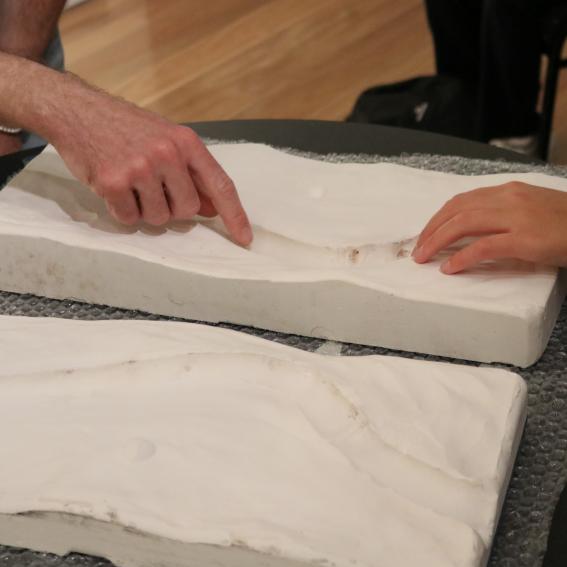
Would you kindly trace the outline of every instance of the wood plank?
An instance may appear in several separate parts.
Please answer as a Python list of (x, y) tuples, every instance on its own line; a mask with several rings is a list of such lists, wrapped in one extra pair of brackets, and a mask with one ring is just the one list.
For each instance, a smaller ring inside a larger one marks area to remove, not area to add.
[[(216, 0), (204, 9), (201, 0), (152, 2), (141, 2), (129, 0), (118, 0), (119, 7), (108, 6), (106, 0), (91, 0), (84, 8), (91, 7), (93, 18), (75, 18), (74, 25), (67, 33), (65, 13), (62, 20), (62, 32), (68, 56), (68, 67), (78, 74), (115, 94), (120, 94), (121, 86), (138, 77), (142, 84), (158, 70), (160, 64), (170, 56), (183, 53), (184, 48), (211, 36), (219, 28), (266, 3), (264, 0)], [(79, 6), (68, 13), (81, 12), (83, 7)], [(134, 92), (129, 98), (140, 104)], [(181, 70), (177, 66), (177, 75)]]
[[(214, 0), (206, 3), (201, 0), (91, 0), (64, 13), (61, 24), (68, 68), (94, 84), (176, 121), (242, 118), (300, 118), (343, 119), (359, 93), (371, 85), (387, 83), (434, 72), (432, 43), (421, 0)], [(551, 157), (555, 163), (567, 163), (567, 71), (560, 82)]]
[(240, 87), (244, 87), (246, 81), (243, 76), (254, 62), (249, 53), (264, 52), (279, 37), (292, 33), (296, 27), (304, 25), (305, 21), (321, 18), (332, 4), (341, 0), (311, 0), (306, 7), (304, 0), (278, 0), (273, 2), (269, 2), (220, 28), (197, 43), (186, 46), (171, 57), (138, 74), (133, 81), (119, 86), (118, 91), (122, 96), (139, 101), (143, 105), (163, 113), (171, 113), (173, 109), (168, 101), (161, 105), (162, 100), (172, 96), (172, 103), (180, 98), (174, 94), (187, 85), (192, 85), (191, 91), (196, 92), (195, 82), (205, 76), (218, 96), (222, 97), (220, 79), (226, 71), (226, 62), (232, 62)]

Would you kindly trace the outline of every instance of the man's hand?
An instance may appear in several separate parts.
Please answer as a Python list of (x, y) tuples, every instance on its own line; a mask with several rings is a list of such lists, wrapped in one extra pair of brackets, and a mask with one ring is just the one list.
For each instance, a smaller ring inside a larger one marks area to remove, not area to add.
[(22, 143), (20, 137), (16, 135), (11, 135), (0, 133), (0, 156), (2, 156), (22, 150)]
[(220, 215), (233, 239), (241, 245), (248, 245), (252, 239), (251, 227), (233, 183), (202, 142), (192, 130), (172, 123), (158, 116), (89, 86), (73, 75), (56, 72), (32, 61), (0, 52), (0, 72), (6, 83), (0, 91), (0, 123), (18, 126), (37, 133), (55, 146), (73, 174), (105, 200), (112, 215), (121, 222), (131, 225), (141, 220), (159, 226), (171, 220), (189, 219), (198, 214), (209, 216)]
[(413, 256), (417, 263), (426, 263), (438, 253), (465, 237), (480, 237), (444, 262), (440, 269), (447, 274), (454, 274), (470, 268), (483, 261), (510, 258), (558, 266), (567, 266), (567, 193), (515, 182), (500, 186), (478, 189), (458, 195), (446, 203), (429, 222), (419, 237)]
[(66, 98), (66, 106), (48, 138), (54, 144), (72, 172), (78, 179), (91, 187), (106, 203), (111, 214), (122, 223), (130, 225), (142, 220), (153, 225), (162, 225), (171, 220), (186, 220), (198, 215), (211, 217), (219, 213), (235, 242), (247, 246), (252, 240), (251, 228), (232, 181), (192, 130), (169, 122), (157, 115), (87, 86), (73, 76), (66, 79), (72, 81), (71, 92)]
[[(111, 214), (122, 223), (133, 224), (141, 220), (153, 225), (162, 225), (169, 221), (191, 219), (194, 215), (212, 216), (220, 214), (234, 241), (247, 246), (252, 240), (251, 227), (232, 182), (194, 132), (89, 86), (70, 74), (59, 73), (37, 64), (54, 34), (58, 18), (65, 4), (65, 0), (0, 0), (0, 74), (2, 81), (0, 92), (0, 125), (18, 126), (39, 134), (55, 146), (75, 176), (105, 200)], [(19, 150), (19, 139), (0, 135), (0, 154)]]

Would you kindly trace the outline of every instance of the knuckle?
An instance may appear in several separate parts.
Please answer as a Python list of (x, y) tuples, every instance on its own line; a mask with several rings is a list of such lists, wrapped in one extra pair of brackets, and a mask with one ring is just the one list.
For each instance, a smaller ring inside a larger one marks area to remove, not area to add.
[(129, 165), (128, 169), (129, 173), (129, 177), (134, 180), (138, 180), (147, 178), (151, 175), (153, 169), (149, 159), (145, 156), (137, 156)]
[(454, 224), (458, 227), (462, 227), (469, 224), (473, 221), (475, 216), (474, 212), (468, 211), (459, 211), (452, 219)]
[(177, 150), (173, 142), (168, 139), (162, 139), (154, 144), (152, 151), (153, 156), (156, 161), (161, 162), (166, 162), (168, 163), (176, 161), (178, 156)]
[(217, 194), (220, 199), (227, 200), (231, 200), (235, 198), (236, 194), (236, 190), (235, 186), (233, 182), (228, 175), (224, 172), (219, 172), (214, 181), (214, 186)]
[(130, 226), (134, 225), (139, 220), (139, 216), (137, 213), (128, 211), (130, 212), (116, 212), (116, 217), (122, 224)]
[(529, 186), (524, 183), (515, 181), (511, 181), (504, 185), (504, 190), (508, 196), (515, 200), (525, 200), (530, 194)]
[(98, 195), (105, 198), (115, 198), (119, 196), (129, 189), (129, 186), (125, 179), (119, 176), (109, 173), (103, 172), (98, 174), (93, 184)]
[(178, 130), (188, 141), (194, 141), (192, 142), (199, 140), (199, 138), (195, 131), (192, 128), (184, 126), (180, 126), (179, 125)]
[(182, 220), (188, 220), (193, 218), (199, 213), (200, 209), (200, 204), (193, 202), (189, 202), (184, 206), (175, 211), (175, 218)]
[(190, 149), (194, 148), (200, 139), (196, 133), (191, 128), (183, 126), (176, 126), (174, 133), (174, 138), (182, 147), (186, 146)]
[(447, 204), (453, 205), (453, 206), (461, 204), (466, 197), (466, 193), (460, 193), (450, 198)]
[(518, 181), (509, 181), (505, 183), (502, 186), (503, 189), (509, 192), (513, 192), (517, 190), (520, 187), (524, 184)]
[(187, 218), (192, 218), (195, 216), (199, 214), (201, 207), (200, 203), (193, 203), (188, 207), (187, 214)]
[(153, 226), (161, 226), (166, 224), (170, 220), (171, 216), (169, 212), (163, 211), (164, 212), (155, 212), (150, 215), (145, 219), (147, 223)]

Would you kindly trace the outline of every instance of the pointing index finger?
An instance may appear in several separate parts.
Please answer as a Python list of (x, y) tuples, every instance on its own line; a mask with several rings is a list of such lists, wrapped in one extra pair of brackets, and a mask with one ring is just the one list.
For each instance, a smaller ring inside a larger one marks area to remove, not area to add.
[(253, 237), (251, 226), (246, 213), (242, 205), (234, 184), (230, 178), (211, 154), (204, 144), (196, 135), (192, 133), (191, 147), (187, 156), (189, 169), (200, 193), (208, 197), (224, 222), (229, 232), (236, 242), (244, 246), (250, 245)]

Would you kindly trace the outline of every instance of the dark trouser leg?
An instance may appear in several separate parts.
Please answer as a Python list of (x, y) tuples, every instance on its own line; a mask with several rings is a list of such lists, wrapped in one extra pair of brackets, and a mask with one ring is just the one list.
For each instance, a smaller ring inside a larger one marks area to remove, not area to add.
[(541, 55), (541, 35), (539, 22), (546, 7), (550, 4), (549, 0), (484, 0), (481, 31), (481, 40), (478, 129), (479, 138), (487, 141), (492, 138), (522, 136), (536, 133), (538, 123), (536, 110), (539, 87), (539, 78)]
[(426, 8), (434, 43), (437, 69), (438, 74), (457, 77), (473, 84), (477, 83), (479, 74), (480, 36), (482, 9), (482, 0), (425, 0)]

